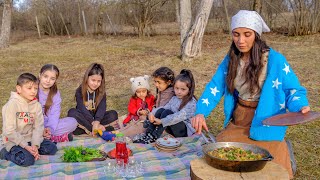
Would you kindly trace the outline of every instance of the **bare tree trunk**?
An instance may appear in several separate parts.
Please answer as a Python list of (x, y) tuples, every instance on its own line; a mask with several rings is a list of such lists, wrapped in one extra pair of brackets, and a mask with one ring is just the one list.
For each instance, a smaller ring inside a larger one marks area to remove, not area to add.
[(106, 15), (108, 19), (110, 25), (113, 31), (114, 35), (116, 35), (116, 31), (110, 18), (107, 12)]
[(11, 22), (11, 18), (13, 2), (12, 0), (4, 0), (3, 5), (3, 9), (2, 24), (1, 28), (0, 43), (0, 48), (4, 48), (9, 47), (10, 39)]
[(50, 16), (47, 16), (49, 22), (53, 31), (55, 36), (57, 35), (55, 29), (51, 20)]
[(320, 23), (319, 19), (320, 13), (320, 5), (319, 1), (315, 1), (314, 4), (314, 9), (313, 7), (314, 11), (311, 16), (312, 16), (311, 25), (311, 32), (313, 33), (317, 33), (320, 29)]
[(83, 9), (82, 11), (83, 21), (84, 27), (85, 35), (89, 35), (88, 34), (87, 28), (85, 15)]
[(213, 3), (214, 0), (202, 0), (198, 10), (196, 18), (192, 26), (188, 32), (188, 33), (183, 41), (181, 48), (181, 58), (183, 61), (187, 61), (192, 60), (192, 59), (201, 55), (201, 51), (202, 41), (204, 33), (208, 20)]
[(225, 15), (227, 22), (227, 29), (226, 29), (229, 33), (230, 29), (230, 21), (228, 13), (227, 4), (228, 0), (222, 0), (222, 1), (224, 7)]
[(70, 34), (66, 25), (63, 17), (61, 13), (59, 13), (61, 19), (63, 23), (69, 39), (70, 37), (71, 39)]
[(179, 25), (180, 23), (180, 10), (179, 9), (180, 5), (179, 4), (180, 0), (175, 0), (175, 5), (176, 17), (176, 21)]
[(40, 29), (37, 16), (35, 16), (37, 29), (38, 33), (39, 39), (41, 39), (41, 36)]
[(186, 37), (187, 33), (191, 26), (192, 15), (191, 8), (191, 1), (189, 0), (180, 0), (180, 33), (181, 45)]
[(81, 12), (80, 1), (78, 0), (78, 4), (77, 2), (78, 8), (78, 22), (79, 20), (78, 24), (79, 22), (80, 31), (81, 35), (83, 33), (81, 19)]

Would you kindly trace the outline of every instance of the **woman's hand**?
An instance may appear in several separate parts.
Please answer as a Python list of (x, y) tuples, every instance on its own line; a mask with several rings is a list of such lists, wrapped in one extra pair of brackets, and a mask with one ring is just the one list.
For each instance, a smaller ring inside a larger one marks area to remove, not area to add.
[(51, 133), (49, 128), (45, 128), (43, 133), (43, 137), (46, 139), (50, 139), (51, 137)]
[(306, 113), (310, 111), (310, 107), (309, 106), (305, 106), (301, 108), (301, 113), (305, 114)]
[(203, 127), (208, 133), (208, 128), (206, 124), (205, 119), (203, 114), (199, 114), (195, 116), (191, 119), (191, 120), (192, 127), (195, 129), (197, 134), (201, 134), (202, 130)]
[(161, 119), (155, 118), (153, 124), (156, 125), (161, 125), (162, 123)]

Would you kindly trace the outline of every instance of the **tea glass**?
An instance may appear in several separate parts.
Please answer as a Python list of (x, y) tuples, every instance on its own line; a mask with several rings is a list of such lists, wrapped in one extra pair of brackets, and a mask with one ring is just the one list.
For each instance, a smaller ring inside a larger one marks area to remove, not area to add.
[(117, 175), (122, 177), (126, 177), (127, 176), (126, 169), (126, 164), (125, 164), (123, 159), (116, 159), (116, 164), (115, 168), (116, 166), (115, 170)]

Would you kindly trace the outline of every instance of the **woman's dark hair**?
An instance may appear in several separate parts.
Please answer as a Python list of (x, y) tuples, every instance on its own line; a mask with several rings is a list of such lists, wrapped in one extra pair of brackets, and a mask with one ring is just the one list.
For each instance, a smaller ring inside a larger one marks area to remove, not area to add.
[[(245, 76), (245, 81), (242, 85), (249, 83), (249, 89), (250, 93), (258, 93), (261, 91), (261, 87), (259, 85), (259, 78), (262, 70), (263, 64), (261, 60), (262, 54), (270, 50), (265, 41), (261, 39), (260, 35), (257, 33), (255, 33), (255, 40), (252, 48), (250, 51), (249, 63), (246, 69), (244, 74)], [(237, 75), (237, 70), (242, 54), (237, 48), (234, 42), (232, 42), (230, 49), (228, 53), (230, 60), (228, 66), (228, 73), (226, 78), (228, 90), (230, 93), (234, 93), (235, 85), (234, 81)]]
[[(48, 96), (46, 102), (44, 106), (44, 113), (47, 114), (48, 110), (49, 110), (53, 103), (53, 98), (55, 94), (56, 94), (58, 90), (56, 82), (50, 87), (50, 88)], [(40, 70), (40, 76), (45, 72), (49, 70), (51, 71), (55, 71), (56, 73), (56, 80), (58, 79), (59, 75), (59, 70), (56, 65), (51, 64), (47, 64), (43, 66)], [(38, 95), (37, 96), (38, 98)]]
[(187, 96), (183, 97), (182, 101), (180, 105), (179, 110), (181, 110), (188, 102), (192, 100), (193, 96), (195, 98), (194, 94), (195, 88), (195, 83), (192, 72), (191, 71), (187, 69), (182, 69), (180, 73), (176, 78), (175, 77), (174, 84), (178, 81), (186, 83), (187, 87), (189, 88), (189, 92), (188, 92)]
[(104, 67), (100, 64), (96, 63), (92, 63), (88, 68), (85, 73), (83, 79), (81, 87), (82, 92), (83, 102), (84, 103), (87, 101), (86, 96), (87, 98), (88, 83), (87, 83), (89, 76), (96, 75), (100, 75), (102, 78), (101, 84), (97, 90), (96, 89), (96, 94), (95, 103), (96, 107), (98, 106), (103, 97), (105, 93), (105, 84)]

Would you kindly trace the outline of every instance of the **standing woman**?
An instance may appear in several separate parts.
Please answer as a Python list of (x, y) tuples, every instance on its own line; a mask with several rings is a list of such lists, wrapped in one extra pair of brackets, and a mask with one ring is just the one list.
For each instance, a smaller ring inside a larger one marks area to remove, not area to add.
[(262, 32), (269, 32), (270, 30), (260, 15), (254, 11), (240, 10), (236, 15), (232, 17), (231, 27), (232, 31), (232, 43), (227, 55), (219, 66), (215, 74), (205, 89), (197, 104), (196, 116), (192, 120), (192, 125), (196, 129), (197, 133), (201, 133), (202, 128), (208, 131), (205, 119), (216, 106), (224, 94), (224, 111), (225, 115), (224, 128), (221, 133), (217, 136), (217, 141), (222, 142), (242, 142), (257, 145), (266, 149), (272, 154), (274, 158), (273, 162), (280, 164), (287, 170), (291, 178), (293, 178), (293, 172), (291, 167), (289, 151), (285, 139), (287, 126), (263, 126), (262, 121), (267, 118), (274, 115), (286, 113), (286, 109), (292, 112), (299, 112), (306, 113), (310, 111), (306, 94), (306, 89), (300, 85), (299, 81), (290, 66), (285, 57), (268, 46), (261, 38)]
[(86, 133), (89, 134), (94, 135), (93, 131), (99, 129), (105, 131), (107, 126), (109, 131), (114, 130), (114, 129), (110, 124), (118, 119), (118, 115), (116, 111), (112, 110), (106, 111), (106, 103), (105, 80), (105, 76), (104, 69), (102, 65), (97, 63), (92, 63), (85, 72), (82, 83), (77, 89), (75, 94), (76, 100), (76, 108), (69, 109), (68, 116), (73, 117), (77, 120), (79, 124), (77, 129), (72, 134), (78, 135)]

